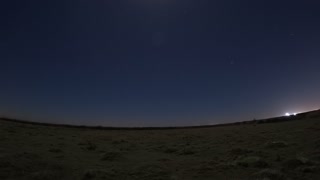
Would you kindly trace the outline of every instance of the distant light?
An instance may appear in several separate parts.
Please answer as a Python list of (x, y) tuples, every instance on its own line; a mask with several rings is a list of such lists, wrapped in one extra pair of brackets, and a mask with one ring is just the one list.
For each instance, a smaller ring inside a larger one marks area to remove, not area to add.
[(290, 116), (295, 116), (299, 114), (300, 113), (295, 113), (289, 114), (291, 113), (285, 113), (285, 116), (289, 117)]

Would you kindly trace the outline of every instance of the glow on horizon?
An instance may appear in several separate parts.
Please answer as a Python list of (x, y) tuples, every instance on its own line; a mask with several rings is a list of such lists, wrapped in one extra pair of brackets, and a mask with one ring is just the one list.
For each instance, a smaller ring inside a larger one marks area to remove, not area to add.
[(294, 113), (285, 113), (285, 116), (289, 117), (290, 116), (295, 116), (301, 113), (299, 112), (300, 113), (296, 112)]

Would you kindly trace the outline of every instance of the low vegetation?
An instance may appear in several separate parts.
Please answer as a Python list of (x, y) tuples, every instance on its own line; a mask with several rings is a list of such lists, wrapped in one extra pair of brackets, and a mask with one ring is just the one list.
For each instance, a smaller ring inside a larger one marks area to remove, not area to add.
[(183, 180), (200, 179), (207, 180), (211, 179), (262, 180), (313, 180), (320, 179), (320, 115), (313, 112), (311, 115), (306, 115), (274, 123), (255, 121), (215, 127), (155, 129), (113, 129), (77, 127), (52, 126), (41, 124), (30, 124), (5, 120), (0, 120), (0, 180), (13, 179), (48, 180), (81, 179), (85, 180), (98, 179), (114, 180), (118, 179), (129, 180)]

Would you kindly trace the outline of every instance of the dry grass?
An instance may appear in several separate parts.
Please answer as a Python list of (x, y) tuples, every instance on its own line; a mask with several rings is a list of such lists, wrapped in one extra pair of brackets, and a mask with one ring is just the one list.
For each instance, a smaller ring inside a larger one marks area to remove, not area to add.
[(59, 127), (20, 123), (0, 120), (0, 179), (47, 179), (51, 180), (56, 179), (60, 180), (69, 179), (89, 179), (160, 180), (181, 180), (202, 179), (207, 180), (211, 179), (262, 180), (309, 180), (320, 179), (320, 142), (320, 128), (319, 117), (306, 117), (305, 119), (278, 123), (249, 123), (230, 126), (186, 129), (140, 130), (111, 130)]

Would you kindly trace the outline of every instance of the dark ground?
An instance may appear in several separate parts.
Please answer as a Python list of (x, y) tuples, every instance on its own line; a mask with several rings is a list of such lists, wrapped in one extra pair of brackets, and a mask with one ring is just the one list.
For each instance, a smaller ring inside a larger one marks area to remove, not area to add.
[(143, 130), (107, 130), (48, 126), (0, 120), (0, 180), (11, 179), (100, 179), (153, 180), (151, 179), (164, 180), (214, 179), (251, 180), (280, 180), (284, 179), (311, 180), (320, 179), (320, 116), (305, 116), (301, 119), (275, 123), (254, 123), (217, 127), (182, 129)]

